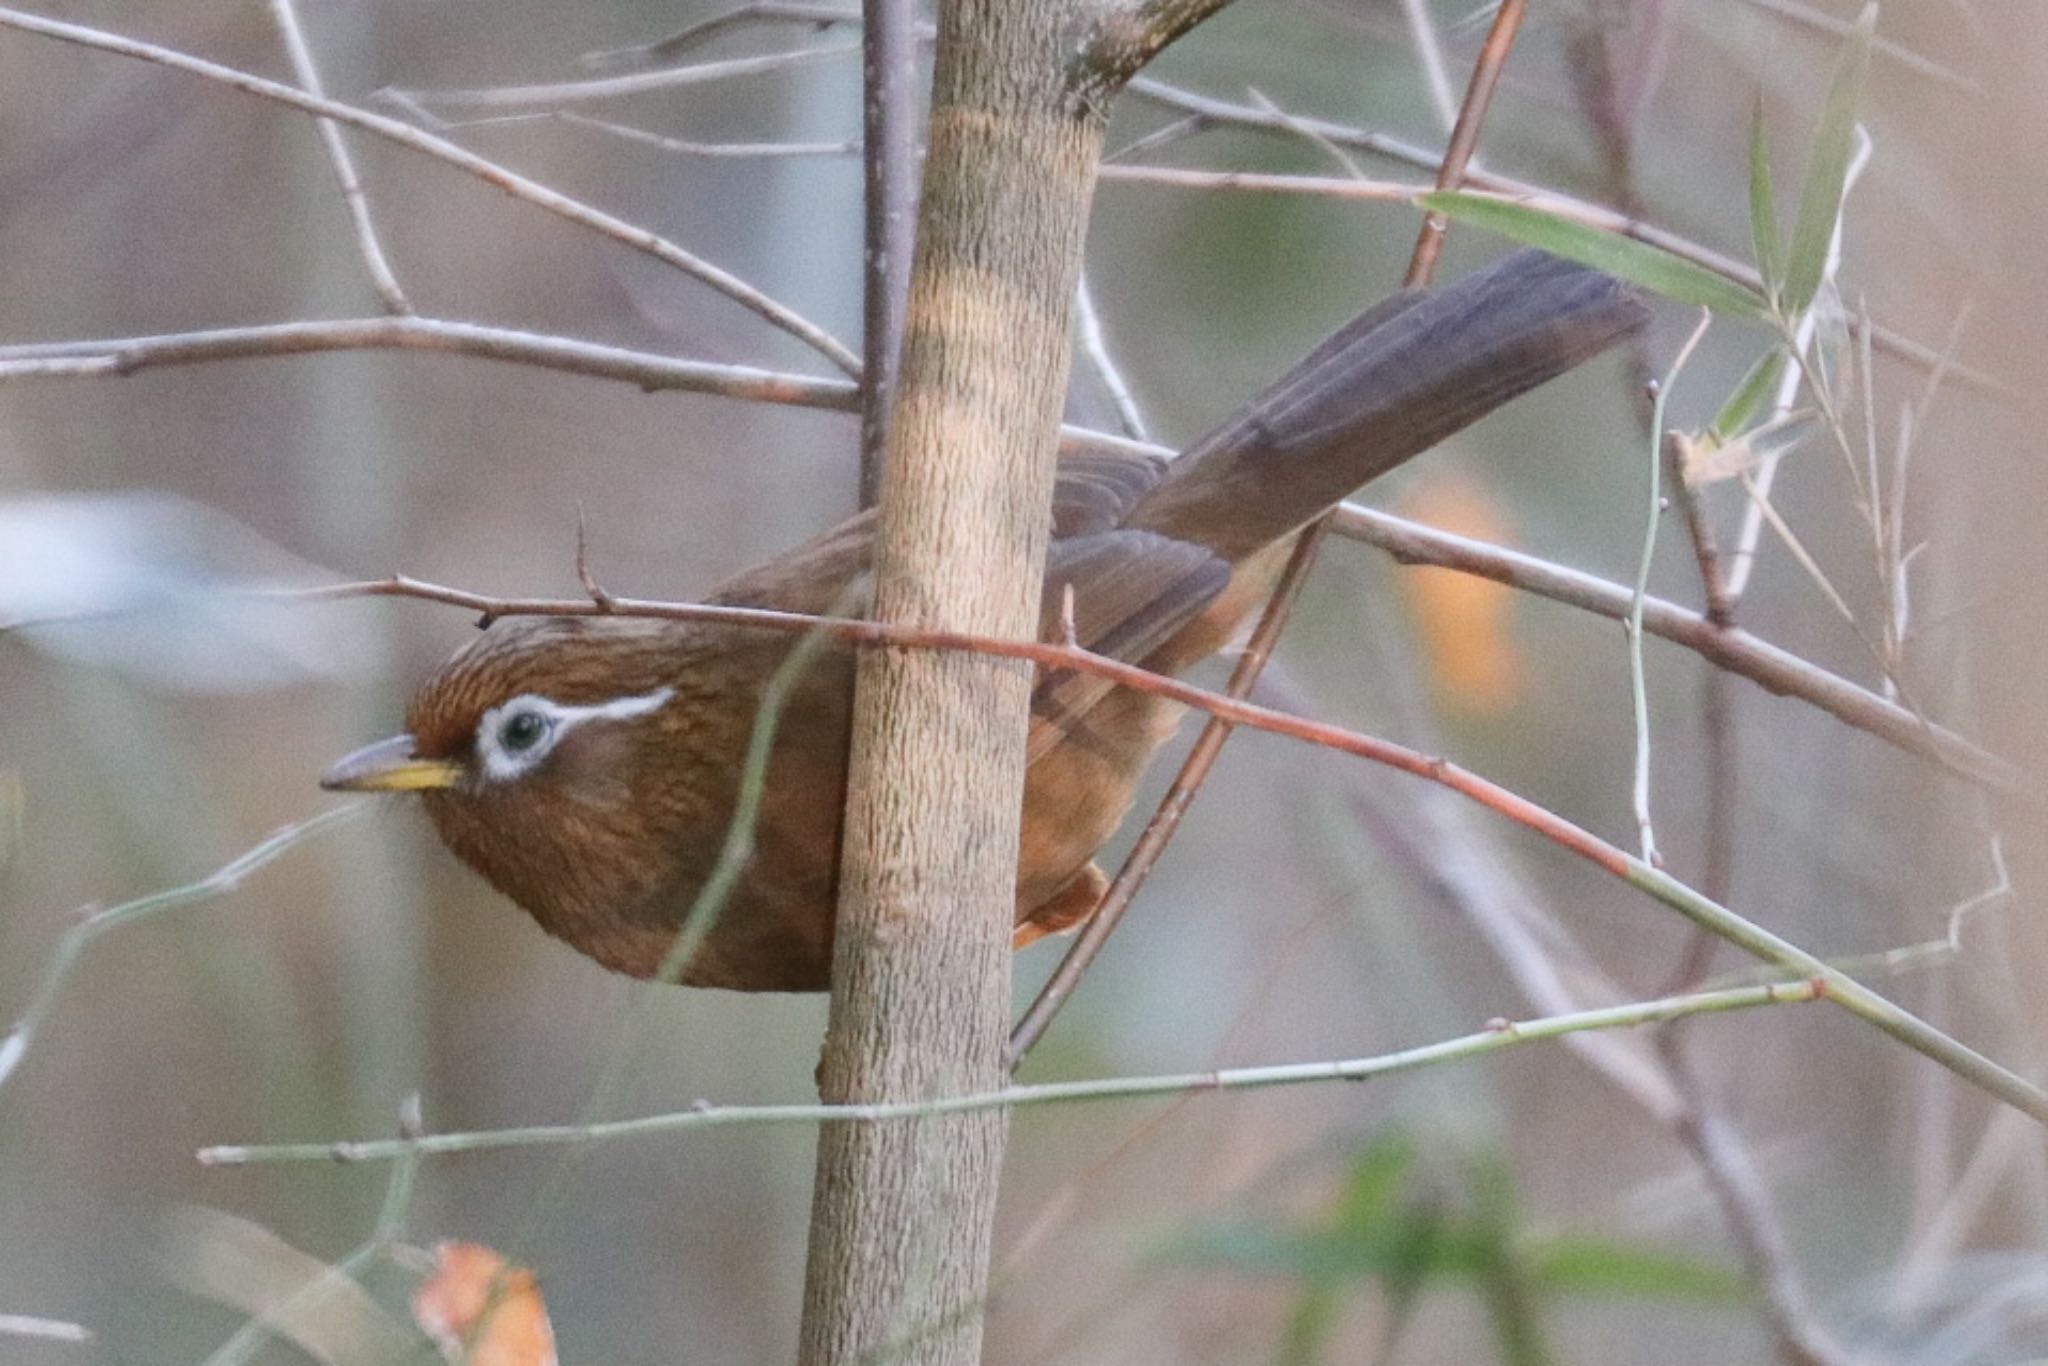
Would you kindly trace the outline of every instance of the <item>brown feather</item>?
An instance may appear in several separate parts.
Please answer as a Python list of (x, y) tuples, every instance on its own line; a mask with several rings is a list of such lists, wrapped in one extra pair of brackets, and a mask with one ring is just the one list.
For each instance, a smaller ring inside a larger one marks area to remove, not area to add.
[[(1219, 649), (1266, 590), (1286, 553), (1285, 535), (1357, 486), (1523, 391), (1610, 345), (1642, 322), (1642, 307), (1605, 276), (1524, 252), (1435, 295), (1398, 295), (1347, 326), (1179, 461), (1096, 455), (1063, 463), (1056, 490), (1042, 634), (1061, 638), (1063, 594), (1072, 588), (1075, 637), (1089, 648), (1171, 673)], [(507, 621), (491, 627), (422, 686), (407, 713), (417, 756), (463, 764), (462, 781), (422, 795), (443, 842), (551, 932), (613, 969), (647, 976), (670, 949), (724, 843), (764, 685), (795, 645), (793, 637), (712, 624), (604, 617)], [(819, 990), (829, 975), (854, 658), (846, 648), (824, 647), (797, 683), (780, 720), (767, 771), (768, 792), (743, 873), (681, 980), (748, 990)], [(1020, 940), (1084, 920), (1102, 879), (1090, 860), (1125, 815), (1139, 775), (1179, 718), (1180, 708), (1085, 676), (1044, 677), (1035, 692), (1017, 897)], [(727, 583), (711, 601), (815, 614), (854, 610), (870, 570), (873, 518), (866, 513)], [(489, 711), (524, 693), (576, 708), (648, 696), (665, 687), (673, 696), (646, 714), (596, 719), (567, 730), (530, 773), (493, 781), (475, 750), (478, 725)]]

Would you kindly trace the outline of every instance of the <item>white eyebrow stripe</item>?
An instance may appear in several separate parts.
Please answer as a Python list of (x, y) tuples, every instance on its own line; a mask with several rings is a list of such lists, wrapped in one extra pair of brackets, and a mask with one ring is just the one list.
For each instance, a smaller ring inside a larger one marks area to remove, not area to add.
[[(495, 782), (512, 781), (534, 768), (549, 754), (569, 731), (588, 722), (628, 720), (649, 714), (666, 705), (675, 696), (675, 689), (665, 686), (643, 694), (622, 697), (598, 704), (564, 705), (537, 694), (524, 694), (486, 712), (479, 725), (476, 743), (487, 778)], [(530, 710), (547, 718), (552, 728), (545, 744), (529, 752), (514, 755), (503, 752), (498, 743), (498, 732), (503, 716), (514, 710)]]
[(649, 714), (666, 705), (675, 695), (674, 688), (665, 686), (643, 694), (623, 697), (599, 704), (576, 706), (556, 704), (545, 698), (537, 698), (560, 727), (566, 728), (592, 720), (611, 721), (630, 719)]

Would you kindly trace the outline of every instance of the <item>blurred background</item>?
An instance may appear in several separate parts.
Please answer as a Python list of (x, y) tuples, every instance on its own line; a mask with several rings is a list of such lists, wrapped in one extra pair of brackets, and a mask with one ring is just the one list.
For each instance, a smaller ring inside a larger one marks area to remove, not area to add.
[[(855, 499), (853, 419), (447, 357), (366, 352), (0, 384), (0, 622), (78, 617), (0, 633), (0, 1020), (19, 1016), (79, 912), (198, 880), (279, 828), (332, 807), (313, 780), (339, 753), (396, 729), (408, 688), (473, 632), (463, 612), (411, 602), (265, 606), (211, 590), (402, 572), (487, 593), (570, 594), (579, 506), (597, 575), (613, 592), (686, 598), (845, 515)], [(1656, 1103), (1671, 1077), (1645, 1034), (1578, 1051), (1545, 1043), (1370, 1085), (1030, 1110), (1013, 1121), (987, 1341), (991, 1362), (1769, 1362), (1787, 1350), (1750, 1288), (1724, 1197)], [(0, 1336), (0, 1361), (204, 1361), (246, 1321), (217, 1243), (256, 1229), (329, 1263), (371, 1235), (389, 1172), (373, 1165), (201, 1169), (203, 1144), (388, 1136), (411, 1092), (436, 1131), (571, 1120), (629, 1028), (640, 992), (552, 941), (443, 853), (402, 800), (307, 838), (232, 890), (102, 935), (80, 959), (0, 1093), (0, 1311), (82, 1324), (90, 1343)], [(1034, 1080), (1369, 1055), (1552, 1009), (1541, 983), (1588, 1002), (1655, 996), (1683, 970), (1692, 932), (1669, 911), (1447, 794), (1335, 755), (1241, 734), (1113, 945), (1022, 1075)], [(1884, 9), (1862, 116), (1874, 148), (1847, 207), (1841, 296), (1982, 379), (1880, 357), (1867, 388), (1887, 469), (1903, 440), (1912, 614), (1902, 673), (1927, 713), (2039, 772), (2044, 753), (2040, 418), (2043, 18), (2030, 8), (1936, 0)], [(2040, 1133), (1838, 1011), (1784, 1008), (1692, 1021), (1677, 1038), (1697, 1088), (1757, 1174), (1756, 1203), (1836, 1360), (2014, 1362), (2048, 1356), (2048, 1175)], [(190, 76), (0, 30), (0, 345), (378, 313), (312, 123)], [(1820, 954), (1857, 961), (1886, 992), (2027, 1074), (2040, 1076), (2042, 821), (1800, 704), (1728, 681), (1727, 900)], [(795, 1345), (814, 1139), (792, 1126), (429, 1160), (418, 1174), (405, 1239), (475, 1238), (538, 1270), (567, 1363), (786, 1361)], [(1709, 248), (1749, 260), (1746, 133), (1760, 107), (1788, 220), (1849, 7), (1782, 0), (1546, 0), (1533, 6), (1479, 148), (1484, 167), (1640, 213)], [(1271, 700), (1448, 754), (1620, 844), (1633, 845), (1628, 653), (1613, 622), (1331, 543), (1280, 655)], [(1401, 205), (1105, 183), (1086, 263), (1109, 345), (1159, 440), (1183, 444), (1400, 277), (1418, 223)], [(797, 345), (686, 278), (429, 160), (351, 138), (396, 273), (420, 311), (706, 359), (823, 374)], [(853, 156), (691, 158), (548, 117), (457, 128), (450, 137), (703, 253), (849, 341), (859, 336), (859, 163)], [(1636, 366), (1665, 369), (1695, 318), (1667, 304), (1645, 344), (1536, 393), (1370, 493), (1369, 501), (1627, 581), (1647, 506)], [(1444, 0), (1245, 0), (1171, 52), (1153, 74), (1187, 90), (1442, 144), (1427, 48), (1461, 90), (1488, 16)], [(442, 5), (305, 0), (301, 17), (332, 94), (357, 104), (395, 86), (452, 120), (432, 91), (576, 79), (581, 54), (655, 40), (718, 7), (641, 3)], [(810, 1099), (824, 999), (665, 991), (635, 1043), (619, 1112)], [(840, 143), (859, 137), (859, 59), (841, 55), (752, 76), (574, 107), (677, 139)], [(1648, 649), (1656, 829), (1672, 871), (1701, 881), (1716, 820), (1707, 666), (1656, 641)], [(1809, 433), (1783, 464), (1775, 504), (1867, 632), (1882, 612), (1867, 519), (1825, 438)], [(1811, 574), (1768, 534), (1739, 618), (1751, 630), (1870, 687), (1881, 673)], [(291, 79), (265, 6), (96, 0), (65, 16)], [(1223, 126), (1134, 157), (1151, 164), (1344, 175), (1311, 138)], [(1673, 423), (1702, 427), (1770, 339), (1760, 328), (1717, 323), (1672, 394)], [(686, 60), (855, 44), (852, 32), (770, 27), (729, 34)], [(1699, 580), (1678, 518), (1666, 517), (1651, 588), (1696, 606)], [(1112, 150), (1179, 117), (1129, 96), (1112, 124)], [(1077, 366), (1070, 416), (1112, 426), (1104, 388)], [(1462, 227), (1451, 231), (1445, 278), (1503, 250)], [(364, 1282), (403, 1321), (410, 1273), (378, 1264)], [(1058, 956), (1041, 946), (1017, 961), (1020, 1005)], [(1707, 501), (1731, 538), (1742, 496), (1722, 484)]]

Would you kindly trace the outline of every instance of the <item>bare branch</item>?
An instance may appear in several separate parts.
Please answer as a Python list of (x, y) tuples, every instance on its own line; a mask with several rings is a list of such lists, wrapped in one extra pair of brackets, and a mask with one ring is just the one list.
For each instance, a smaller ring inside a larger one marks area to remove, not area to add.
[(457, 167), (523, 201), (534, 204), (661, 261), (697, 279), (816, 350), (840, 370), (858, 377), (859, 359), (831, 335), (745, 281), (644, 228), (618, 218), (411, 125), (179, 51), (99, 30), (0, 6), (0, 26), (170, 67), (306, 113), (363, 129), (411, 150)]
[(575, 339), (441, 319), (408, 316), (324, 321), (301, 321), (152, 336), (0, 347), (0, 381), (48, 378), (120, 377), (151, 369), (246, 358), (360, 350), (395, 350), (443, 352), (530, 365), (630, 383), (648, 391), (680, 390), (796, 406), (850, 410), (857, 406), (858, 387), (852, 380), (815, 378), (746, 367), (685, 360)]
[[(777, 24), (812, 28), (822, 31), (838, 25), (860, 25), (863, 16), (856, 9), (825, 4), (788, 2), (781, 0), (754, 0), (696, 23), (656, 42), (588, 53), (579, 60), (586, 69), (614, 69), (639, 67), (679, 57), (729, 30)], [(930, 37), (931, 26), (922, 24), (919, 36)]]
[[(391, 313), (404, 315), (414, 312), (385, 255), (369, 211), (368, 200), (341, 130), (331, 119), (321, 118), (315, 123), (334, 171), (366, 271), (376, 292)], [(273, 16), (300, 86), (317, 98), (325, 95), (314, 58), (304, 36), (292, 0), (270, 0)]]
[[(1501, 0), (1488, 36), (1476, 61), (1438, 170), (1435, 185), (1438, 190), (1459, 188), (1464, 184), (1491, 99), (1526, 11), (1526, 0)], [(1422, 288), (1430, 282), (1449, 222), (1441, 214), (1429, 213), (1424, 218), (1404, 281), (1410, 288)]]
[(1682, 1048), (1674, 1021), (1655, 1032), (1660, 1052), (1683, 1101), (1674, 1126), (1681, 1143), (1692, 1153), (1724, 1213), (1752, 1278), (1760, 1292), (1761, 1312), (1789, 1366), (1850, 1366), (1854, 1359), (1816, 1322), (1760, 1174), (1731, 1123), (1712, 1105)]
[(1077, 340), (1083, 354), (1109, 398), (1123, 433), (1134, 440), (1148, 440), (1149, 436), (1142, 414), (1132, 393), (1111, 352), (1091, 290), (1084, 273), (1077, 288), (1075, 302)]
[(435, 1134), (386, 1140), (268, 1145), (220, 1145), (200, 1150), (196, 1159), (209, 1167), (285, 1162), (353, 1163), (404, 1160), (440, 1154), (604, 1141), (694, 1129), (781, 1124), (876, 1123), (1039, 1105), (1371, 1079), (1586, 1031), (1630, 1028), (1680, 1017), (1826, 999), (1827, 989), (1817, 982), (1789, 982), (1695, 994), (1518, 1021), (1497, 1018), (1480, 1031), (1449, 1040), (1366, 1058), (1013, 1086), (994, 1091), (916, 1101), (838, 1105), (694, 1106), (684, 1111), (606, 1122)]
[[(1136, 76), (1127, 85), (1131, 93), (1217, 124), (1298, 134), (1309, 129), (1338, 145), (1365, 150), (1433, 173), (1440, 163), (1440, 154), (1396, 137), (1329, 120), (1300, 115), (1282, 114), (1193, 92), (1152, 77)], [(1531, 202), (1579, 221), (1661, 248), (1756, 290), (1762, 281), (1751, 266), (1634, 216), (1489, 170), (1470, 167), (1465, 177), (1468, 187)], [(1224, 181), (1178, 180), (1159, 173), (1129, 179), (1194, 188), (1226, 188), (1367, 198), (1401, 198), (1397, 193), (1362, 193), (1346, 180), (1309, 177), (1233, 177)], [(1942, 351), (1875, 324), (1871, 334), (1877, 350), (1929, 370), (1944, 363)], [(1950, 373), (1958, 382), (1980, 392), (2006, 394), (2010, 386), (1982, 371), (1951, 364)], [(1116, 179), (1105, 165), (1103, 179)]]
[(715, 159), (772, 159), (814, 157), (846, 157), (860, 154), (860, 140), (797, 142), (702, 142), (668, 137), (634, 126), (565, 110), (551, 110), (451, 121), (442, 126), (452, 130), (503, 127), (540, 122), (557, 122), (595, 130), (682, 156)]
[[(1924, 721), (1912, 711), (1739, 629), (1719, 629), (1702, 614), (1663, 599), (1643, 599), (1644, 631), (1694, 651), (1716, 666), (1754, 681), (1773, 693), (1800, 698), (1843, 721), (1983, 787), (2037, 804), (2048, 799), (2040, 780), (1951, 731)], [(1629, 588), (1515, 551), (1424, 526), (1355, 504), (1347, 504), (1338, 511), (1335, 532), (1381, 547), (1402, 563), (1458, 569), (1620, 621), (1627, 618), (1634, 595)]]
[(1231, 191), (1317, 195), (1330, 198), (1409, 203), (1434, 188), (1424, 183), (1342, 178), (1296, 174), (1172, 167), (1117, 162), (1102, 165), (1098, 179), (1109, 184), (1137, 184), (1208, 192)]
[[(1199, 710), (1228, 724), (1262, 730), (1358, 757), (1445, 786), (1655, 899), (1755, 957), (1825, 986), (1825, 996), (1901, 1043), (2030, 1116), (2048, 1124), (2048, 1093), (1890, 1001), (1840, 970), (1556, 813), (1442, 757), (1372, 736), (1246, 702), (1083, 649), (1052, 642), (1008, 639), (897, 623), (814, 616), (764, 609), (614, 597), (609, 611), (617, 615), (706, 622), (791, 633), (812, 632), (850, 646), (961, 652), (1024, 661), (1044, 670), (1082, 673)], [(494, 619), (511, 616), (590, 616), (597, 611), (587, 599), (507, 599), (397, 577), (264, 594), (274, 600), (311, 602), (364, 597), (406, 597), (458, 606)]]
[[(673, 390), (840, 411), (858, 408), (858, 387), (849, 381), (690, 361), (567, 338), (444, 320), (409, 317), (290, 323), (156, 336), (0, 347), (0, 382), (40, 378), (117, 377), (153, 368), (252, 357), (379, 349), (442, 352), (523, 364), (631, 383), (648, 391)], [(1744, 630), (1719, 628), (1707, 617), (1665, 599), (1644, 599), (1643, 628), (1779, 695), (1793, 697), (1982, 787), (2033, 802), (2048, 800), (2038, 780), (1953, 732)], [(1340, 507), (1333, 528), (1338, 534), (1378, 546), (1403, 563), (1453, 568), (1616, 620), (1626, 620), (1633, 596), (1628, 588), (1564, 566), (1358, 505)], [(1159, 447), (1073, 426), (1062, 427), (1062, 450), (1156, 456), (1170, 453)], [(40, 624), (10, 621), (1, 630)]]
[(1650, 807), (1651, 748), (1646, 679), (1642, 647), (1644, 605), (1664, 503), (1662, 491), (1663, 452), (1661, 439), (1669, 390), (1712, 324), (1712, 311), (1703, 308), (1697, 325), (1681, 347), (1662, 380), (1654, 384), (1649, 437), (1648, 466), (1648, 503), (1641, 551), (1626, 624), (1634, 729), (1634, 754), (1632, 801), (1644, 861), (1662, 867), (1655, 839)]
[[(1897, 42), (1880, 37), (1870, 39), (1871, 51), (1897, 63), (1903, 67), (1972, 97), (1982, 99), (1985, 93), (1980, 83)], [(1852, 22), (1790, 0), (1744, 0), (1751, 6), (1779, 16), (1796, 25), (1835, 37), (1847, 37), (1855, 30)]]
[(698, 85), (764, 73), (784, 71), (859, 53), (859, 45), (844, 45), (759, 55), (608, 77), (527, 85), (468, 89), (426, 90), (394, 88), (384, 94), (407, 104), (423, 104), (445, 108), (516, 108), (611, 99), (656, 90)]
[(111, 907), (88, 910), (59, 942), (31, 995), (29, 1005), (12, 1029), (0, 1038), (0, 1085), (18, 1068), (73, 969), (92, 942), (104, 934), (166, 910), (233, 892), (247, 876), (311, 835), (362, 813), (370, 804), (360, 801), (334, 807), (295, 824), (283, 826), (258, 844), (202, 879)]

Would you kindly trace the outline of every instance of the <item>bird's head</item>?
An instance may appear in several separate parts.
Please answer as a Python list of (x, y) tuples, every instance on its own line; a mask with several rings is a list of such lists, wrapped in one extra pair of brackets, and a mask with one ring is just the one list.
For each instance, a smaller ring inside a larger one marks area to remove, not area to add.
[(676, 821), (693, 813), (678, 810), (667, 779), (679, 741), (675, 651), (660, 622), (622, 619), (525, 619), (495, 624), (426, 680), (409, 700), (405, 732), (357, 750), (333, 764), (319, 780), (327, 790), (417, 793), (445, 844), (503, 893), (535, 915), (547, 929), (578, 942), (589, 939), (599, 921), (641, 904), (672, 876), (670, 856)]

